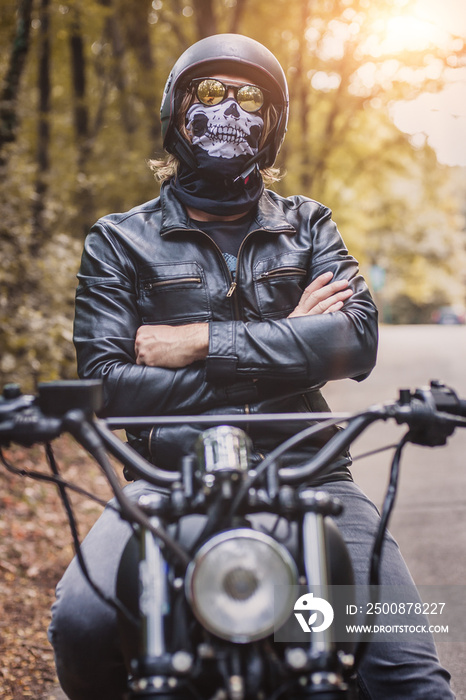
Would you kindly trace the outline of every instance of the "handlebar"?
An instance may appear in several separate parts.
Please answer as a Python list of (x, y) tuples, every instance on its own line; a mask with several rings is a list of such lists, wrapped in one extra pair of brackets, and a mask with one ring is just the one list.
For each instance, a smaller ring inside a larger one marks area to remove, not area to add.
[(86, 417), (92, 419), (93, 413), (102, 407), (102, 384), (100, 380), (64, 380), (62, 381), (38, 384), (38, 396), (23, 395), (18, 385), (14, 384), (6, 385), (0, 398), (0, 445), (7, 445), (12, 442), (28, 447), (34, 444), (50, 442), (66, 431), (64, 418), (70, 410), (81, 410)]
[(50, 442), (65, 432), (70, 432), (68, 417), (71, 412), (79, 411), (87, 422), (92, 422), (94, 428), (107, 450), (139, 477), (159, 486), (166, 486), (180, 480), (180, 472), (163, 470), (149, 463), (134, 450), (115, 436), (110, 430), (117, 428), (148, 425), (171, 425), (193, 423), (206, 425), (268, 423), (294, 421), (313, 424), (288, 440), (265, 459), (268, 464), (289, 448), (332, 424), (347, 422), (347, 427), (332, 437), (309, 462), (303, 466), (281, 468), (278, 473), (281, 483), (297, 483), (320, 473), (374, 421), (391, 419), (408, 426), (407, 440), (425, 446), (444, 445), (456, 427), (466, 427), (466, 400), (459, 399), (454, 390), (437, 381), (431, 381), (430, 386), (414, 390), (401, 389), (398, 400), (372, 407), (365, 411), (354, 414), (301, 413), (230, 415), (157, 416), (148, 418), (135, 417), (98, 420), (92, 416), (102, 408), (102, 384), (100, 380), (70, 380), (39, 384), (37, 396), (23, 395), (17, 385), (6, 385), (0, 400), (0, 446), (15, 443), (28, 447), (36, 443)]
[[(394, 420), (400, 425), (408, 425), (408, 430), (398, 445), (393, 459), (390, 480), (371, 557), (370, 587), (378, 584), (383, 539), (395, 498), (399, 464), (402, 448), (408, 442), (429, 446), (444, 445), (457, 427), (466, 427), (466, 400), (459, 399), (453, 390), (438, 381), (431, 381), (430, 386), (414, 390), (401, 389), (398, 400), (375, 406), (354, 414), (310, 413), (287, 414), (166, 416), (145, 418), (96, 419), (94, 415), (102, 409), (102, 383), (98, 380), (73, 380), (39, 384), (37, 396), (23, 395), (17, 385), (7, 385), (0, 399), (0, 456), (5, 464), (1, 447), (14, 443), (29, 447), (36, 443), (48, 443), (67, 431), (92, 455), (102, 468), (116, 497), (118, 508), (130, 522), (148, 530), (168, 547), (185, 570), (192, 558), (169, 533), (129, 499), (121, 488), (107, 456), (108, 451), (137, 476), (159, 487), (167, 487), (183, 481), (185, 463), (182, 467), (183, 473), (165, 471), (151, 464), (112, 433), (112, 429), (135, 426), (184, 424), (225, 425), (240, 426), (246, 424), (302, 421), (307, 426), (267, 455), (260, 464), (248, 472), (232, 499), (227, 517), (231, 521), (245, 499), (254, 492), (251, 488), (264, 472), (274, 482), (272, 491), (277, 495), (276, 480), (282, 484), (309, 483), (309, 479), (321, 474), (372, 423), (379, 420)], [(341, 422), (347, 423), (305, 465), (278, 468), (280, 455), (311, 436)], [(66, 494), (65, 483), (54, 469), (54, 476), (48, 479), (57, 483), (69, 518), (76, 552), (83, 573), (99, 597), (133, 621), (133, 615), (116, 599), (109, 599), (90, 576), (82, 557), (72, 509)], [(364, 645), (360, 644), (356, 650), (354, 668), (358, 668), (364, 653)], [(274, 506), (273, 499), (262, 501), (256, 492), (258, 506)], [(45, 477), (31, 472), (25, 475)], [(185, 484), (187, 493), (190, 479)]]

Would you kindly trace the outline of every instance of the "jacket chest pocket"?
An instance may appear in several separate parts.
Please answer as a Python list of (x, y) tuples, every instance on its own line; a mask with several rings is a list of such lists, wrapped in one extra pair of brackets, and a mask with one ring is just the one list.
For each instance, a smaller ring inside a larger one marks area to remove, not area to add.
[(259, 261), (254, 268), (254, 284), (257, 301), (261, 317), (265, 319), (284, 318), (296, 307), (306, 284), (307, 276), (307, 256), (289, 253)]
[(172, 323), (177, 324), (206, 321), (211, 318), (211, 311), (208, 292), (203, 268), (197, 262), (181, 262), (177, 263), (164, 263), (145, 266), (140, 272), (139, 294), (138, 302), (142, 323)]

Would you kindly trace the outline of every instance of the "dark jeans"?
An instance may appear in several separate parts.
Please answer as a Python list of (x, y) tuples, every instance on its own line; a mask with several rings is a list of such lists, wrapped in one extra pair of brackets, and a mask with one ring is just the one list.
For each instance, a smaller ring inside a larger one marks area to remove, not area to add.
[[(71, 700), (120, 700), (123, 696), (126, 680), (126, 674), (118, 641), (115, 613), (96, 596), (83, 577), (76, 560), (73, 560), (57, 587), (57, 599), (53, 606), (49, 637), (54, 648), (58, 675), (63, 688)], [(440, 666), (432, 637), (427, 637), (425, 641), (379, 642), (370, 644), (360, 670), (360, 684), (365, 697), (374, 700), (448, 700), (454, 697), (449, 685), (450, 675)], [(352, 481), (328, 483), (324, 489), (344, 502), (345, 512), (336, 520), (350, 552), (354, 568), (356, 584), (367, 583), (369, 557), (379, 517), (376, 507)], [(87, 536), (83, 545), (83, 551), (93, 578), (109, 594), (114, 595), (117, 570), (122, 552), (131, 533), (130, 528), (112, 509), (107, 508)], [(383, 550), (381, 580), (384, 585), (415, 586), (397, 545), (391, 536), (387, 535)], [(126, 493), (135, 499), (150, 487), (141, 480), (126, 486)]]

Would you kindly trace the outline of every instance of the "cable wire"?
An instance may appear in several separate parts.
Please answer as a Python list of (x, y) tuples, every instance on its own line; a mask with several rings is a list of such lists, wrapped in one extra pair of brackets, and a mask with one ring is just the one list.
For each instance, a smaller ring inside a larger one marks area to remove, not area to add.
[(92, 493), (66, 480), (60, 475), (51, 475), (40, 472), (34, 470), (20, 469), (14, 466), (5, 456), (2, 449), (0, 447), (0, 459), (7, 471), (17, 476), (31, 478), (32, 480), (43, 481), (55, 484), (57, 487), (61, 485), (67, 489), (92, 500), (104, 507), (108, 506), (118, 511), (116, 507)]
[[(139, 626), (139, 621), (123, 603), (116, 598), (109, 596), (95, 583), (90, 574), (82, 552), (81, 544), (77, 527), (77, 523), (71, 503), (66, 490), (66, 487), (58, 481), (57, 486), (69, 523), (73, 541), (77, 561), (86, 580), (98, 597), (117, 612), (122, 614), (134, 625)], [(48, 442), (45, 447), (48, 462), (52, 471), (55, 476), (59, 476), (58, 468), (53, 451), (52, 446)]]
[(76, 558), (85, 579), (102, 602), (123, 615), (134, 625), (139, 626), (139, 620), (118, 600), (106, 595), (92, 579), (89, 573), (86, 563), (82, 554), (76, 518), (69, 498), (67, 493), (67, 489), (73, 490), (79, 494), (88, 497), (104, 506), (108, 506), (119, 512), (118, 508), (107, 503), (87, 491), (68, 482), (61, 477), (52, 447), (50, 443), (45, 443), (46, 458), (53, 475), (46, 474), (32, 470), (18, 469), (7, 460), (0, 447), (0, 459), (8, 471), (18, 476), (29, 478), (40, 481), (45, 481), (56, 485), (69, 523)]
[[(374, 541), (370, 560), (369, 589), (371, 600), (376, 594), (376, 588), (379, 584), (380, 578), (380, 566), (385, 534), (387, 530), (390, 517), (395, 502), (399, 477), (399, 471), (402, 452), (405, 446), (410, 440), (410, 432), (408, 431), (397, 444), (395, 453), (392, 460), (389, 481), (382, 508), (379, 524)], [(354, 669), (357, 670), (361, 663), (370, 643), (369, 641), (360, 641), (356, 648), (354, 656)], [(367, 613), (366, 613), (363, 623), (363, 626), (367, 620)]]
[(258, 466), (255, 471), (254, 475), (248, 477), (238, 491), (232, 503), (228, 516), (231, 519), (235, 514), (244, 498), (248, 495), (249, 490), (269, 466), (285, 452), (306, 439), (320, 432), (341, 422), (340, 418), (336, 419), (329, 419), (318, 424), (306, 428), (288, 439), (272, 451)]
[(114, 493), (123, 515), (130, 521), (148, 530), (166, 545), (176, 557), (185, 570), (192, 559), (188, 554), (161, 526), (156, 526), (144, 512), (127, 497), (120, 485), (107, 454), (103, 443), (93, 424), (87, 421), (85, 415), (79, 410), (74, 410), (67, 413), (65, 420), (66, 428), (95, 459), (106, 476)]

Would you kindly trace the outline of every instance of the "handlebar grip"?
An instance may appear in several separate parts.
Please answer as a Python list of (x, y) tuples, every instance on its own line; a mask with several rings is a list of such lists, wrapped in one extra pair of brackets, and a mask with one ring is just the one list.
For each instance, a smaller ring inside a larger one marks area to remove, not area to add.
[(430, 403), (431, 397), (435, 409), (441, 412), (463, 417), (466, 417), (466, 400), (460, 399), (454, 390), (437, 380), (431, 380), (429, 389), (418, 389), (413, 396), (423, 399), (426, 403)]
[(68, 411), (79, 409), (83, 411), (85, 415), (90, 415), (102, 407), (102, 380), (61, 380), (39, 384), (37, 397), (22, 394), (19, 385), (13, 384), (6, 385), (0, 398), (0, 445), (7, 445), (12, 442), (28, 447), (36, 443), (48, 442), (59, 436), (64, 430), (63, 423), (64, 417)]
[(464, 399), (460, 399), (459, 402), (459, 411), (458, 415), (459, 415), (462, 417), (466, 417), (466, 400)]
[(8, 446), (11, 443), (16, 443), (25, 447), (29, 447), (37, 443), (44, 443), (52, 441), (60, 435), (63, 431), (62, 420), (58, 418), (48, 417), (44, 417), (36, 410), (28, 410), (0, 423), (0, 445)]

